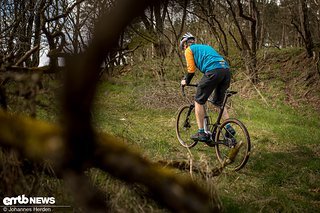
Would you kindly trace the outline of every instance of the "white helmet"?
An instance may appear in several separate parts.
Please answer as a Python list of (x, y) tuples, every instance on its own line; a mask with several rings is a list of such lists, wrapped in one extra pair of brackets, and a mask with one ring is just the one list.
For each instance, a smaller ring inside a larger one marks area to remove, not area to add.
[(189, 32), (187, 32), (187, 33), (183, 35), (180, 41), (180, 43), (179, 47), (183, 50), (184, 46), (184, 43), (187, 42), (187, 41), (193, 39), (191, 40), (195, 40), (195, 37)]

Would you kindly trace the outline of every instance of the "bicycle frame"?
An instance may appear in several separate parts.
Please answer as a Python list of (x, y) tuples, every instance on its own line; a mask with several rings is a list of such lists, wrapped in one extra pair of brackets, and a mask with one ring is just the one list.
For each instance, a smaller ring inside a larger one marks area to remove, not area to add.
[[(224, 109), (226, 105), (228, 98), (234, 94), (238, 93), (234, 91), (229, 91), (227, 90), (224, 97), (222, 105), (220, 106), (215, 105), (212, 101), (213, 100), (208, 100), (208, 102), (212, 103), (215, 107), (219, 107), (219, 113), (215, 122), (216, 123), (210, 124), (210, 117), (207, 112), (207, 108), (206, 104), (202, 107), (204, 107), (204, 128), (206, 133), (210, 134), (210, 142), (214, 144), (211, 145), (219, 144), (223, 144), (226, 142), (223, 142), (215, 141), (215, 138), (214, 138), (217, 131), (217, 129), (221, 123), (222, 122), (220, 122), (223, 115)], [(191, 102), (190, 107), (187, 116), (188, 118), (196, 104), (192, 103)], [(186, 86), (197, 87), (198, 85), (196, 84), (190, 84)], [(182, 87), (182, 92), (183, 96), (186, 96), (184, 91), (184, 87)], [(210, 125), (212, 125), (212, 127), (210, 130)]]
[[(219, 112), (211, 116), (209, 105), (205, 104), (204, 106), (204, 128), (206, 133), (210, 136), (209, 140), (194, 140), (190, 133), (197, 130), (198, 126), (196, 123), (197, 118), (194, 118), (194, 111), (195, 105), (194, 101), (187, 97), (189, 104), (181, 106), (177, 115), (176, 124), (176, 134), (181, 145), (187, 148), (191, 148), (197, 145), (199, 141), (206, 143), (209, 147), (214, 147), (218, 160), (224, 167), (227, 165), (231, 165), (233, 171), (237, 171), (244, 167), (248, 160), (250, 153), (251, 146), (249, 133), (245, 125), (241, 121), (236, 118), (229, 118), (225, 120), (222, 120), (227, 102), (229, 97), (230, 97), (238, 92), (226, 90), (221, 106), (217, 106)], [(209, 98), (208, 102), (210, 102), (215, 105), (213, 100)], [(184, 89), (182, 86), (182, 93), (185, 97)], [(187, 85), (190, 86), (198, 86), (196, 85)]]
[[(219, 113), (215, 123), (215, 125), (219, 125), (221, 124), (220, 122), (223, 115), (224, 109), (228, 99), (232, 94), (228, 91), (227, 90), (222, 104), (223, 105), (219, 106), (215, 105), (212, 101), (208, 100), (211, 103), (217, 107), (219, 107)], [(233, 93), (235, 93), (234, 91)]]

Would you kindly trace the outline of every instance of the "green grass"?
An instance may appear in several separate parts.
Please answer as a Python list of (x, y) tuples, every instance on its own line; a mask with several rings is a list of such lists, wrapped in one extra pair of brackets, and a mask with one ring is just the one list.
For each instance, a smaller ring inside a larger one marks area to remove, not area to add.
[(267, 134), (273, 134), (268, 137), (274, 138), (274, 141), (281, 144), (302, 145), (306, 145), (317, 144), (320, 140), (320, 132), (319, 134), (320, 125), (319, 116), (315, 113), (307, 114), (306, 116), (305, 112), (300, 112), (296, 110), (285, 105), (270, 106), (266, 106), (262, 101), (250, 100), (246, 100), (243, 107), (238, 111), (238, 117), (239, 117), (250, 125), (253, 129), (253, 131), (258, 133), (261, 131)]
[(110, 132), (115, 135), (125, 138), (133, 145), (137, 145), (138, 147), (149, 151), (149, 155), (153, 156), (158, 154), (163, 155), (170, 155), (170, 142), (174, 141), (175, 137), (174, 132), (174, 119), (175, 113), (173, 110), (153, 109), (148, 109), (141, 104), (136, 102), (140, 92), (133, 92), (136, 90), (133, 85), (126, 85), (126, 83), (121, 83), (119, 84), (102, 84), (99, 89), (99, 93), (97, 97), (95, 114), (94, 119), (97, 127), (103, 131)]
[[(210, 190), (213, 195), (217, 194), (225, 212), (253, 213), (258, 212), (320, 212), (320, 115), (309, 105), (294, 108), (288, 105), (288, 97), (298, 101), (302, 97), (295, 94), (287, 94), (288, 82), (294, 78), (303, 79), (298, 68), (288, 68), (286, 72), (282, 72), (284, 67), (279, 64), (277, 55), (281, 55), (280, 61), (284, 61), (299, 53), (298, 50), (293, 52), (285, 50), (280, 54), (275, 50), (268, 55), (271, 68), (267, 66), (261, 70), (260, 75), (261, 85), (256, 85), (268, 104), (261, 97), (251, 85), (248, 86), (238, 70), (234, 69), (235, 74), (233, 88), (241, 93), (232, 98), (231, 116), (240, 119), (247, 127), (251, 136), (252, 150), (248, 163), (240, 172), (233, 172), (226, 170), (219, 176), (212, 178), (206, 178), (193, 174), (193, 179), (205, 188)], [(185, 103), (180, 93), (179, 83), (180, 75), (180, 65), (164, 62), (165, 69), (172, 71), (165, 74), (166, 82), (157, 82), (156, 70), (159, 64), (151, 60), (140, 64), (140, 68), (130, 67), (131, 71), (124, 76), (112, 79), (108, 82), (100, 82), (94, 108), (92, 112), (94, 125), (98, 131), (105, 132), (124, 138), (124, 142), (133, 149), (137, 149), (144, 156), (154, 162), (161, 160), (192, 160), (193, 165), (211, 169), (219, 165), (213, 149), (203, 144), (199, 144), (191, 150), (191, 154), (179, 144), (175, 134), (175, 118), (179, 106)], [(97, 169), (91, 169), (88, 174), (94, 184), (104, 190), (113, 210), (117, 212), (166, 212), (166, 210), (158, 206), (149, 198), (140, 194), (139, 186), (130, 186)], [(60, 111), (54, 91), (58, 89), (60, 84), (48, 78), (44, 84), (46, 92), (39, 95), (37, 99), (43, 106), (37, 106), (37, 118), (54, 122), (59, 120)], [(41, 176), (39, 191), (54, 195), (62, 204), (73, 205), (72, 194), (66, 191), (62, 180)], [(28, 112), (23, 99), (17, 98), (9, 100), (10, 110)], [(175, 171), (180, 175), (191, 176), (188, 172)], [(301, 86), (293, 81), (294, 88)], [(196, 81), (202, 76), (198, 75), (192, 81)]]
[(319, 115), (314, 112), (300, 112), (284, 104), (271, 107), (265, 105), (262, 101), (256, 100), (251, 100), (243, 101), (237, 100), (235, 104), (239, 103), (240, 107), (236, 114), (248, 127), (252, 140), (253, 150), (248, 164), (244, 171), (246, 175), (255, 189), (249, 193), (252, 200), (248, 208), (254, 212), (257, 210), (263, 210), (263, 212), (318, 212), (320, 196), (318, 191), (320, 183), (319, 177), (320, 173), (319, 145), (320, 141), (320, 126)]
[[(320, 151), (319, 147), (320, 139), (320, 124), (319, 114), (310, 110), (299, 111), (277, 101), (272, 106), (268, 106), (261, 100), (257, 98), (244, 101), (241, 97), (234, 97), (232, 115), (243, 121), (250, 132), (252, 143), (252, 153), (246, 167), (241, 171), (237, 173), (226, 171), (221, 175), (209, 180), (202, 180), (198, 176), (197, 181), (214, 184), (226, 212), (318, 212), (320, 207), (320, 197), (319, 193), (320, 179)], [(135, 83), (121, 79), (116, 79), (111, 83), (101, 83), (96, 101), (94, 115), (95, 126), (100, 130), (125, 138), (129, 146), (139, 150), (145, 156), (154, 161), (161, 160), (174, 160), (179, 159), (188, 160), (188, 152), (178, 144), (175, 134), (175, 117), (178, 108), (170, 107), (170, 101), (167, 107), (151, 107), (144, 104), (143, 97), (151, 86), (147, 83)], [(194, 163), (203, 163), (213, 168), (218, 165), (214, 152), (204, 145), (200, 144), (191, 150)], [(180, 98), (179, 93), (179, 88), (176, 88), (176, 96), (172, 95), (172, 99)]]

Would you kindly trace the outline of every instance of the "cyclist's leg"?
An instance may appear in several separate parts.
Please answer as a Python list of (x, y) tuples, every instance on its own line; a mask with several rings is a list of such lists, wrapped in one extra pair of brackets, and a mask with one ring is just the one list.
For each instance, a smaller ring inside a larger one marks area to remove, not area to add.
[(204, 106), (203, 104), (200, 104), (195, 101), (195, 112), (197, 123), (199, 129), (203, 129), (205, 127), (203, 126), (205, 113)]
[[(212, 102), (215, 106), (219, 107), (222, 105), (225, 95), (226, 90), (229, 88), (231, 80), (231, 76), (230, 71), (229, 69), (219, 69), (218, 71), (220, 76), (222, 76), (222, 80), (219, 82), (213, 94)], [(229, 118), (229, 114), (227, 109), (225, 106), (223, 113), (223, 119), (227, 119)]]
[(195, 98), (195, 110), (196, 118), (198, 126), (198, 133), (191, 137), (194, 139), (200, 138), (199, 134), (200, 136), (204, 135), (204, 125), (203, 127), (205, 111), (204, 110), (204, 105), (216, 86), (218, 82), (219, 82), (221, 77), (217, 75), (215, 71), (211, 71), (204, 74), (202, 78), (198, 84), (197, 90)]
[(218, 85), (221, 80), (221, 76), (217, 74), (216, 70), (205, 73), (201, 79), (198, 84), (197, 91), (195, 97), (195, 110), (198, 123), (199, 129), (202, 127), (203, 129), (204, 109), (203, 105), (205, 104), (209, 97), (212, 93), (216, 86), (217, 85)]
[(221, 75), (219, 71), (220, 70), (214, 70), (204, 74), (201, 80), (199, 81), (196, 94), (195, 97), (195, 101), (201, 105), (204, 105), (213, 91), (220, 83), (224, 79), (224, 75)]
[[(231, 75), (229, 70), (228, 69), (220, 71), (224, 74), (221, 75), (224, 75), (223, 81), (220, 82), (215, 91), (214, 98), (215, 102), (214, 103), (219, 106), (221, 106), (223, 102), (225, 95), (226, 90), (229, 88), (231, 79)], [(225, 136), (229, 138), (230, 137), (234, 136), (236, 133), (236, 132), (229, 122), (228, 124), (227, 122), (226, 126), (226, 132)], [(227, 108), (228, 107), (225, 107), (222, 115), (224, 120), (229, 119), (229, 114)]]

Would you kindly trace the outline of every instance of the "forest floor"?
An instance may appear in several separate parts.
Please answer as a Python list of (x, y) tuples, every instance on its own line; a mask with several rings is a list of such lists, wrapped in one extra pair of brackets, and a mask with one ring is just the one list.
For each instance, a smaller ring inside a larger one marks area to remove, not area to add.
[[(179, 171), (177, 173), (185, 175), (191, 175), (198, 182), (218, 197), (225, 212), (319, 212), (320, 206), (320, 117), (319, 105), (319, 78), (312, 68), (308, 69), (308, 62), (303, 54), (289, 52), (282, 54), (269, 52), (264, 62), (259, 65), (261, 69), (259, 73), (260, 81), (258, 85), (253, 85), (243, 77), (243, 73), (236, 71), (231, 88), (241, 93), (234, 97), (229, 105), (232, 117), (236, 117), (245, 123), (249, 130), (252, 142), (252, 151), (248, 164), (240, 172), (233, 172), (226, 169), (221, 175), (211, 178)], [(196, 166), (204, 170), (216, 168), (219, 164), (213, 149), (203, 144), (199, 144), (191, 150), (191, 154), (179, 144), (175, 134), (175, 120), (178, 108), (187, 101), (180, 94), (179, 80), (171, 80), (160, 81), (141, 75), (130, 75), (133, 73), (110, 79), (108, 83), (104, 82), (100, 84), (95, 107), (95, 125), (99, 129), (127, 139), (126, 143), (133, 148), (137, 149), (147, 158), (155, 162), (160, 161), (191, 161)], [(125, 191), (122, 195), (114, 194), (115, 202), (114, 208), (119, 212), (151, 212), (166, 211), (157, 208), (154, 204), (141, 202), (131, 190), (117, 185)], [(112, 183), (109, 187), (114, 187)]]
[[(252, 142), (252, 152), (247, 166), (239, 172), (233, 172), (226, 170), (219, 176), (212, 178), (204, 178), (200, 175), (196, 177), (197, 180), (214, 188), (221, 200), (223, 208), (228, 212), (315, 212), (319, 210), (320, 204), (320, 145), (320, 135), (319, 114), (311, 111), (307, 112), (293, 109), (286, 105), (268, 106), (260, 99), (244, 100), (238, 96), (233, 102), (232, 116), (240, 119), (246, 124), (249, 130)], [(170, 161), (174, 160), (181, 161), (190, 161), (190, 156), (188, 151), (180, 145), (176, 138), (175, 131), (175, 125), (176, 109), (155, 108), (144, 104), (143, 86), (133, 87), (124, 82), (101, 84), (100, 93), (97, 103), (96, 120), (96, 126), (102, 131), (110, 132), (127, 140), (128, 145), (139, 150), (147, 158), (155, 162), (161, 160)], [(203, 144), (199, 144), (191, 150), (193, 165), (206, 169), (216, 168), (219, 164), (216, 158), (214, 150)], [(121, 211), (119, 200), (122, 200), (125, 204), (127, 199), (126, 195), (117, 195), (117, 209)], [(104, 97), (105, 91), (108, 91), (108, 95)], [(179, 94), (179, 87), (175, 93)]]
[[(252, 151), (247, 165), (237, 173), (225, 169), (219, 176), (209, 177), (186, 171), (175, 170), (178, 175), (191, 176), (198, 183), (209, 191), (211, 195), (219, 201), (224, 212), (320, 212), (320, 79), (320, 75), (312, 64), (312, 59), (307, 59), (301, 51), (270, 50), (259, 54), (258, 72), (260, 81), (257, 85), (253, 85), (249, 80), (239, 61), (233, 63), (233, 80), (230, 88), (239, 92), (228, 105), (231, 116), (240, 119), (247, 127), (251, 136)], [(100, 131), (109, 133), (124, 138), (124, 142), (133, 149), (137, 150), (146, 158), (154, 162), (163, 161), (177, 161), (192, 162), (193, 165), (206, 171), (219, 166), (214, 149), (200, 143), (189, 152), (178, 143), (175, 131), (175, 121), (178, 108), (187, 101), (181, 94), (179, 83), (183, 73), (181, 66), (174, 63), (169, 59), (168, 63), (159, 62), (151, 60), (143, 62), (135, 66), (128, 66), (121, 70), (113, 77), (101, 81), (98, 88), (93, 113), (94, 126)], [(160, 207), (147, 196), (143, 194), (138, 186), (131, 186), (115, 179), (97, 169), (92, 169), (88, 173), (94, 184), (104, 189), (111, 203), (112, 212), (168, 212)], [(37, 118), (52, 121), (56, 121), (59, 115), (59, 108), (56, 108), (56, 96), (45, 93), (39, 95), (39, 100), (44, 105), (37, 107)], [(65, 191), (62, 181), (43, 178), (42, 183), (42, 190), (55, 196), (60, 202), (73, 206), (73, 200)], [(167, 64), (164, 68), (165, 76), (159, 76), (160, 63)], [(57, 85), (48, 78), (44, 85), (57, 88)], [(14, 111), (18, 102), (11, 103), (10, 110)], [(201, 76), (197, 75), (194, 79), (195, 83)], [(191, 94), (195, 92), (191, 88), (187, 93)]]

